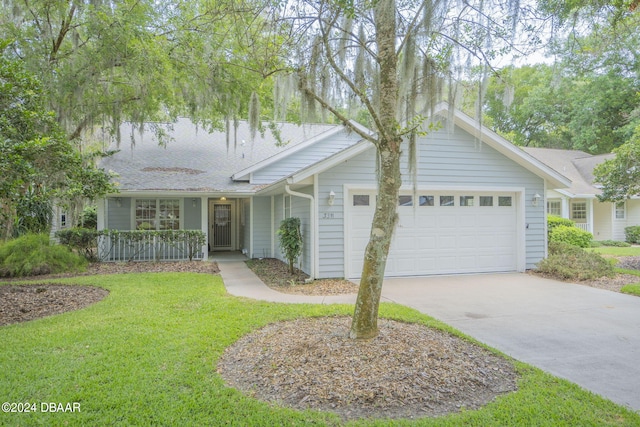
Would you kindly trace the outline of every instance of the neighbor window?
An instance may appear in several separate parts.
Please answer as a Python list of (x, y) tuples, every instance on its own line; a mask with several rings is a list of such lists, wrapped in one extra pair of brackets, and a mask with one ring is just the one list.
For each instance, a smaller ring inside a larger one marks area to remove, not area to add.
[(562, 204), (560, 200), (551, 200), (547, 201), (547, 213), (551, 215), (561, 216), (562, 212)]
[(617, 202), (615, 206), (615, 218), (618, 219), (625, 219), (626, 217), (626, 205), (624, 201), (622, 202)]
[(137, 199), (135, 202), (135, 230), (176, 230), (180, 229), (180, 220), (181, 216), (179, 199)]
[(587, 217), (587, 211), (586, 202), (573, 202), (571, 208), (571, 219), (575, 220), (580, 219), (586, 219)]

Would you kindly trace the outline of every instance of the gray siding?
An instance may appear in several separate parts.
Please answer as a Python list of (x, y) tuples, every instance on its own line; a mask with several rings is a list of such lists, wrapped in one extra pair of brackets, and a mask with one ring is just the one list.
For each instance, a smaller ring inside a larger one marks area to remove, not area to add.
[(120, 200), (121, 206), (117, 206), (116, 198), (112, 198), (108, 199), (107, 215), (108, 221), (107, 226), (109, 229), (124, 230), (130, 230), (132, 223), (131, 215), (132, 205), (132, 198), (121, 197)]
[[(271, 197), (253, 197), (253, 252), (250, 256), (254, 258), (267, 257), (272, 257), (271, 250), (271, 243), (272, 239), (271, 232)], [(249, 247), (247, 243), (246, 247)]]
[(273, 164), (267, 166), (253, 173), (251, 180), (252, 184), (268, 184), (274, 182), (317, 162), (354, 144), (360, 140), (359, 135), (342, 132), (330, 137), (319, 141), (311, 146), (294, 153), (283, 159)]
[[(454, 186), (459, 187), (492, 187), (520, 189), (525, 187), (525, 222), (526, 268), (532, 268), (545, 254), (545, 216), (544, 203), (540, 203), (538, 207), (532, 207), (531, 200), (536, 193), (544, 194), (544, 180), (535, 175), (486, 145), (478, 142), (473, 136), (457, 127), (450, 133), (445, 125), (442, 129), (419, 139), (417, 170), (417, 183), (421, 188)], [(319, 175), (319, 212), (320, 266), (319, 277), (344, 277), (344, 249), (343, 184), (375, 186), (375, 152), (373, 148)], [(408, 162), (405, 154), (402, 164), (404, 186), (411, 186), (411, 180), (408, 171)], [(336, 195), (334, 206), (328, 206), (326, 201), (330, 191), (334, 191)], [(404, 153), (409, 151), (405, 146)]]
[[(202, 225), (201, 204), (202, 202), (200, 198), (185, 198), (184, 201), (183, 228), (187, 230), (202, 230)], [(194, 204), (194, 199), (195, 201), (195, 207)]]

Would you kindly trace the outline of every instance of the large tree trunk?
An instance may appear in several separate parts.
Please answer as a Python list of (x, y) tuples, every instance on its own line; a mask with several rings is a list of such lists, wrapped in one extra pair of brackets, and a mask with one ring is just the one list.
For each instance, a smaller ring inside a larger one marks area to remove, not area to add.
[(397, 65), (398, 59), (395, 48), (396, 33), (395, 0), (380, 0), (375, 7), (374, 15), (380, 72), (380, 81), (377, 152), (379, 165), (378, 178), (378, 194), (369, 242), (365, 250), (363, 270), (349, 337), (356, 339), (366, 339), (375, 337), (378, 333), (377, 321), (385, 268), (390, 245), (397, 220), (397, 206), (399, 190), (401, 185), (400, 164), (400, 150), (402, 139), (398, 132), (396, 116), (398, 89)]

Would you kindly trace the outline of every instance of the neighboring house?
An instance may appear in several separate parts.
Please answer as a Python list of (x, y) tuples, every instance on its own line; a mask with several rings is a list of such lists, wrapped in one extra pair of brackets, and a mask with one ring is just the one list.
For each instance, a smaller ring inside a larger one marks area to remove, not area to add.
[(640, 199), (634, 198), (620, 203), (600, 202), (596, 196), (602, 192), (594, 183), (593, 169), (599, 164), (614, 157), (614, 154), (592, 155), (581, 151), (539, 148), (524, 148), (525, 151), (571, 180), (571, 186), (567, 188), (548, 187), (546, 194), (547, 213), (571, 219), (582, 229), (591, 232), (596, 240), (625, 240), (624, 227), (640, 224)]
[[(178, 228), (203, 230), (208, 235), (208, 252), (241, 250), (250, 257), (282, 257), (276, 232), (282, 219), (290, 216), (301, 217), (304, 246), (301, 268), (315, 278), (341, 277), (356, 278), (361, 274), (365, 246), (368, 240), (376, 195), (376, 152), (372, 144), (341, 126), (311, 125), (307, 126), (281, 125), (282, 139), (291, 141), (280, 149), (268, 131), (251, 143), (246, 124), (240, 124), (237, 149), (227, 147), (225, 133), (199, 131), (187, 120), (180, 120), (169, 132), (173, 139), (162, 149), (151, 135), (134, 133), (135, 149), (125, 148), (114, 156), (103, 161), (102, 167), (118, 173), (120, 193), (108, 196), (98, 206), (98, 227), (127, 230), (139, 228)], [(562, 188), (571, 185), (569, 179), (459, 112), (448, 112), (445, 105), (440, 105), (435, 116), (444, 126), (417, 140), (417, 170), (409, 173), (406, 153), (403, 159), (403, 183), (398, 203), (399, 220), (387, 262), (386, 275), (391, 276), (517, 271), (531, 268), (546, 255), (546, 215), (542, 196), (547, 188)], [(415, 174), (415, 186), (410, 177)]]

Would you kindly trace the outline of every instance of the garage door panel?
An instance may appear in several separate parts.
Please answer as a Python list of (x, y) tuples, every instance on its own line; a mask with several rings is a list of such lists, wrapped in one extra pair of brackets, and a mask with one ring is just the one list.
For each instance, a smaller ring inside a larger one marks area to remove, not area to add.
[[(403, 206), (398, 209), (399, 220), (393, 237), (385, 275), (394, 276), (509, 271), (517, 270), (517, 211), (514, 203), (508, 207), (497, 206), (499, 196), (507, 196), (515, 198), (515, 194), (501, 193), (493, 194), (494, 206), (479, 206), (479, 195), (488, 196), (489, 192), (476, 193), (466, 192), (455, 196), (455, 206), (439, 206), (440, 196), (451, 196), (456, 192), (429, 192), (429, 196), (434, 194), (435, 206)], [(369, 239), (370, 226), (373, 216), (374, 206), (363, 207), (352, 208), (349, 215), (350, 251), (350, 276), (357, 277), (361, 274), (365, 247)], [(459, 206), (461, 195), (474, 197), (475, 206)]]

